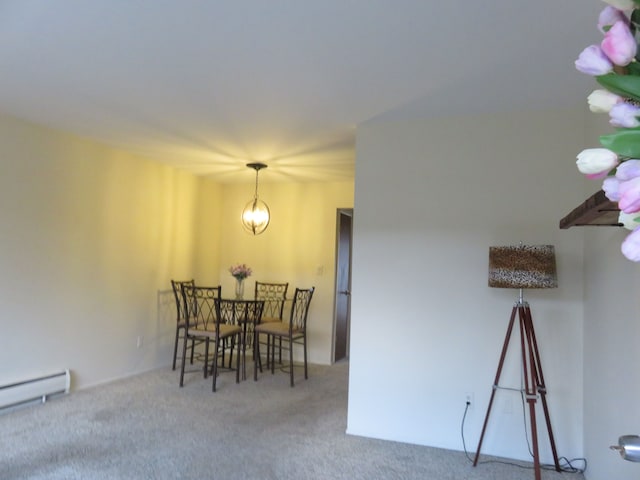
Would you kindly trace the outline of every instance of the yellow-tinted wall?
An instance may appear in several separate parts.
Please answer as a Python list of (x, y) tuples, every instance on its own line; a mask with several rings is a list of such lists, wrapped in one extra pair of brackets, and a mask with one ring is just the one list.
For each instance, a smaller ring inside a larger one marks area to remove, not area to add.
[(170, 277), (192, 276), (196, 253), (197, 215), (199, 180), (192, 175), (68, 135), (0, 116), (0, 303), (2, 307), (2, 333), (0, 339), (0, 384), (66, 368), (72, 369), (74, 386), (79, 387), (102, 382), (168, 364), (173, 337), (175, 318), (158, 315), (159, 290), (168, 288)]
[(222, 187), (210, 179), (198, 178), (198, 198), (193, 213), (195, 217), (194, 228), (196, 247), (193, 262), (192, 273), (188, 278), (194, 278), (200, 285), (219, 285), (217, 274), (220, 268), (220, 245), (222, 229), (221, 228), (221, 211)]
[(246, 232), (240, 222), (240, 212), (253, 195), (253, 185), (226, 185), (222, 187), (221, 242), (219, 279), (223, 288), (223, 295), (233, 293), (234, 281), (227, 269), (233, 264), (245, 263), (253, 269), (253, 275), (246, 280), (245, 295), (253, 293), (255, 280), (279, 282), (289, 282), (290, 298), (296, 288), (316, 287), (309, 314), (309, 360), (314, 363), (331, 363), (335, 271), (336, 217), (338, 208), (351, 208), (353, 204), (353, 182), (339, 182), (335, 183), (260, 183), (259, 195), (269, 206), (271, 213), (271, 223), (263, 234), (255, 236)]
[(336, 208), (353, 206), (352, 184), (262, 185), (260, 190), (272, 208), (273, 223), (262, 237), (247, 236), (239, 224), (239, 211), (253, 194), (250, 186), (227, 186), (87, 140), (0, 115), (0, 303), (2, 310), (0, 342), (0, 385), (69, 367), (75, 389), (170, 365), (175, 331), (174, 302), (170, 291), (170, 279), (194, 278), (200, 283), (221, 284), (230, 295), (234, 286), (226, 269), (232, 262), (246, 262), (255, 269), (246, 291), (252, 292), (252, 279), (287, 279), (293, 286), (317, 286), (311, 314), (310, 361), (329, 363), (333, 317), (333, 273)]

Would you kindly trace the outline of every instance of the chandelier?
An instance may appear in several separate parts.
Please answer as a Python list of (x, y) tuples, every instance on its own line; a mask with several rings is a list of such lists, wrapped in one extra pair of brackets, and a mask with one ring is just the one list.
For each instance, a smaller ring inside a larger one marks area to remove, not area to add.
[(267, 165), (262, 163), (248, 163), (246, 166), (255, 170), (256, 172), (255, 190), (253, 199), (246, 205), (242, 212), (242, 223), (245, 229), (254, 235), (260, 234), (264, 232), (269, 224), (270, 220), (270, 212), (267, 204), (258, 198), (258, 175), (260, 170), (267, 167)]

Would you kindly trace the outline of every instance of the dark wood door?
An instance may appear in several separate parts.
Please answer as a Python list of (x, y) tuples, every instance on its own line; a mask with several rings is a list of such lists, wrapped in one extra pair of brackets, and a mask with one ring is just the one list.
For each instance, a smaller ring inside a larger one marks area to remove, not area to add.
[(337, 250), (336, 255), (337, 259), (335, 303), (334, 358), (334, 362), (342, 359), (348, 357), (349, 351), (349, 339), (351, 284), (351, 261), (352, 239), (352, 217), (353, 213), (352, 209), (339, 209), (337, 222)]

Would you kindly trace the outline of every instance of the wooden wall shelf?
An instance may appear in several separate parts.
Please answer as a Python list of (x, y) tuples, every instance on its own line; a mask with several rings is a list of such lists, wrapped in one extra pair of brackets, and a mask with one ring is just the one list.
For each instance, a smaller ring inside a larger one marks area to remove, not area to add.
[(623, 225), (618, 222), (619, 210), (617, 203), (611, 201), (607, 198), (602, 190), (600, 190), (590, 197), (559, 221), (559, 225), (561, 229), (567, 229), (573, 226), (614, 226), (619, 227)]

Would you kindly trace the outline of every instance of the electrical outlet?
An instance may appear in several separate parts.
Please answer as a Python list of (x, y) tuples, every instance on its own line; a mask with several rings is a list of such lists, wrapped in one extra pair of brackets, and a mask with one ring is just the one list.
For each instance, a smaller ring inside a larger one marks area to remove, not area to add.
[(468, 392), (468, 393), (465, 394), (465, 401), (467, 405), (468, 405), (470, 409), (474, 402), (473, 393)]

